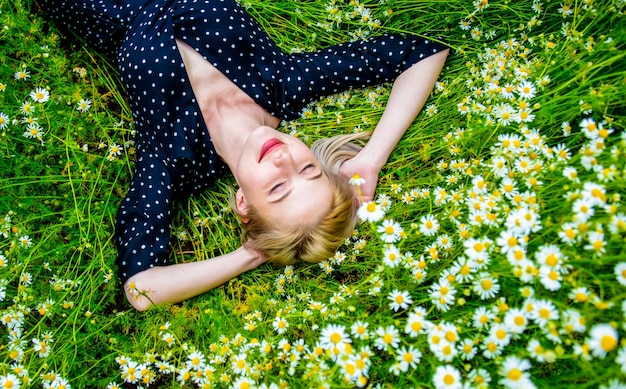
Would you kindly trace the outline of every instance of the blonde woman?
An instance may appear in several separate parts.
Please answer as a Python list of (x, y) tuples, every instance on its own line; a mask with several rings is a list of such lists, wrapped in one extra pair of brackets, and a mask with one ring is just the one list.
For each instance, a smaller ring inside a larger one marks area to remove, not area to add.
[[(414, 36), (386, 35), (358, 42), (342, 44), (311, 53), (288, 54), (281, 51), (235, 0), (150, 0), (126, 2), (118, 0), (38, 0), (45, 13), (61, 27), (70, 30), (115, 61), (127, 93), (137, 134), (137, 156), (133, 178), (127, 196), (120, 204), (116, 224), (119, 275), (129, 302), (140, 311), (157, 304), (178, 302), (206, 292), (227, 280), (268, 261), (277, 263), (316, 262), (329, 258), (352, 230), (355, 223), (354, 197), (347, 181), (356, 172), (366, 180), (361, 201), (373, 198), (378, 173), (429, 95), (449, 52), (443, 44)], [(232, 203), (245, 228), (242, 247), (232, 252), (206, 261), (170, 264), (167, 255), (173, 201), (203, 190), (229, 170), (239, 186)], [(298, 139), (276, 130), (282, 120), (296, 119), (307, 104), (324, 95), (395, 80), (389, 102), (369, 142), (363, 148), (346, 145), (350, 138), (336, 138), (317, 144), (315, 153)]]

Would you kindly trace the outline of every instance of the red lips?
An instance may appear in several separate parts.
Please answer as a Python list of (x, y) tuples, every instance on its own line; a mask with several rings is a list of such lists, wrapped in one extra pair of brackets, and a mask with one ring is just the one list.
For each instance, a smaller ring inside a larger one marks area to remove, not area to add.
[(259, 158), (259, 163), (263, 158), (264, 156), (272, 151), (276, 148), (281, 146), (283, 143), (277, 139), (276, 138), (272, 138), (264, 143), (261, 149), (260, 155)]

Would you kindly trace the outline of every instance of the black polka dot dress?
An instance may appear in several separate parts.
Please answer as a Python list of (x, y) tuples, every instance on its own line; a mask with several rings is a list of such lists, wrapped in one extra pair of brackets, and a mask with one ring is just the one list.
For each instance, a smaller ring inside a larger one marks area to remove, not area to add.
[(361, 41), (333, 46), (316, 52), (289, 54), (282, 51), (235, 0), (151, 0), (137, 1), (101, 0), (38, 0), (44, 12), (62, 28), (67, 28), (115, 61), (128, 96), (137, 133), (137, 156), (134, 175), (127, 195), (120, 205), (116, 223), (119, 275), (123, 282), (135, 274), (154, 266), (167, 265), (173, 200), (205, 189), (218, 177), (227, 172), (227, 168), (216, 154), (186, 73), (175, 39), (185, 41), (272, 115), (287, 120), (298, 118), (304, 107), (320, 97), (353, 88), (358, 88), (391, 81), (411, 65), (446, 47), (438, 43), (413, 36), (386, 35)]

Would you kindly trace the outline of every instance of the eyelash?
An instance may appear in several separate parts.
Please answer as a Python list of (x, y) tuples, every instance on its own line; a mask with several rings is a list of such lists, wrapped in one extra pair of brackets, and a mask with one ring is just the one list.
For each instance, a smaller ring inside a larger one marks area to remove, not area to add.
[[(272, 193), (283, 185), (283, 182), (282, 182), (275, 185), (270, 189), (270, 193)], [(315, 166), (312, 164), (308, 164), (308, 165), (304, 167), (301, 171), (301, 173), (305, 171), (310, 168), (312, 168)]]

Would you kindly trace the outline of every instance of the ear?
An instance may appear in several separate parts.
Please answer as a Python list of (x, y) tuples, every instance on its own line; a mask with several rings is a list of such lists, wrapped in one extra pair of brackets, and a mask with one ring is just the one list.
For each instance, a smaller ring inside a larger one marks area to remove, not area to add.
[(250, 219), (246, 217), (248, 212), (248, 205), (245, 199), (244, 193), (243, 192), (241, 188), (238, 188), (238, 189), (236, 193), (236, 201), (237, 211), (241, 218), (244, 223), (248, 223)]

